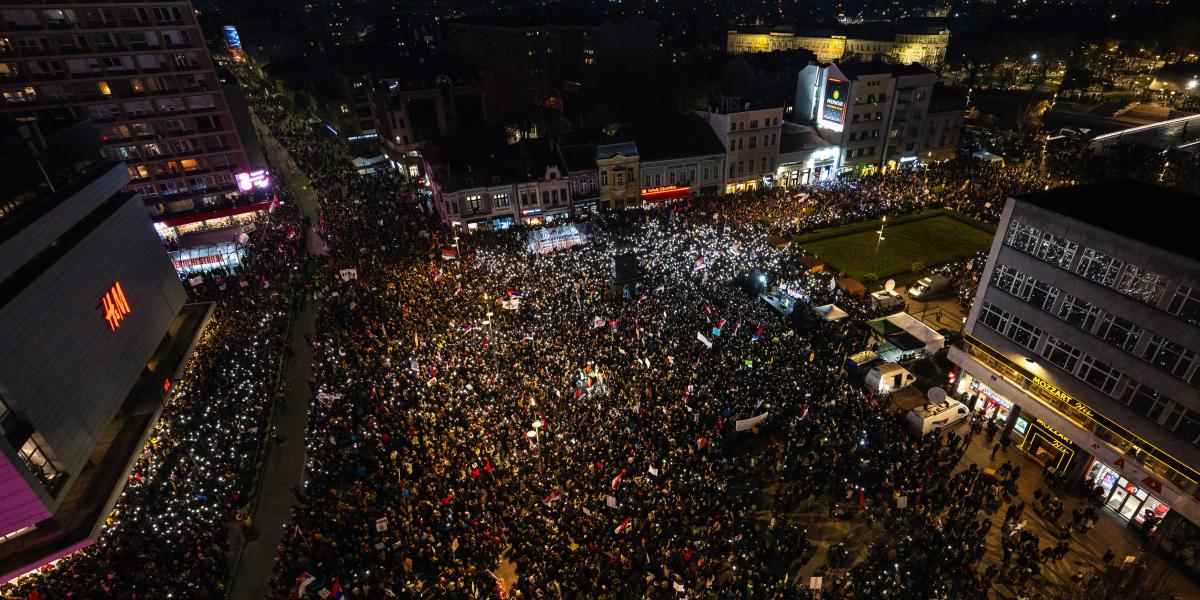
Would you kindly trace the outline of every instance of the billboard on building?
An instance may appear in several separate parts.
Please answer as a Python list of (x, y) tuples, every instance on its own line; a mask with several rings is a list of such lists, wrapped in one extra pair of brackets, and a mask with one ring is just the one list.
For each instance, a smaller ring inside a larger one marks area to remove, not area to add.
[(239, 33), (235, 27), (231, 25), (227, 25), (223, 27), (223, 34), (227, 47), (232, 53), (242, 52), (242, 46)]
[(850, 82), (834, 78), (827, 78), (823, 100), (821, 117), (823, 121), (840, 125), (844, 124)]

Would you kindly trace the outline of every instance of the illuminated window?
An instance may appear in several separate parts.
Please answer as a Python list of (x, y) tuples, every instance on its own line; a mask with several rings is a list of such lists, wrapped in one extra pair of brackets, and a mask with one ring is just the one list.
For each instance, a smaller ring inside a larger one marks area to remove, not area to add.
[(198, 170), (199, 166), (198, 161), (194, 159), (183, 159), (180, 162), (185, 172), (192, 172)]
[(106, 96), (110, 96), (112, 93), (109, 85), (104, 81), (98, 81), (96, 85), (98, 90), (102, 95)]
[(14, 103), (25, 102), (36, 100), (36, 91), (33, 87), (27, 86), (26, 87), (4, 91), (3, 96), (6, 101)]

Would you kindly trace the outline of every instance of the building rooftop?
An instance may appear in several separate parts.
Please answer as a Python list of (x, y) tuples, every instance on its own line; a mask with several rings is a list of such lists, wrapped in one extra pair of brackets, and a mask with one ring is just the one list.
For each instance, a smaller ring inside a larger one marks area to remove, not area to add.
[(1068, 218), (1195, 260), (1200, 260), (1200, 250), (1194, 242), (1200, 238), (1200, 197), (1149, 183), (1128, 179), (1068, 187), (1018, 196), (1017, 200), (1054, 212)]
[(565, 146), (561, 147), (561, 153), (567, 169), (567, 173), (574, 173), (582, 171), (594, 170), (597, 168), (596, 163), (596, 146), (589, 144), (583, 144), (581, 145)]
[(509, 184), (542, 179), (549, 167), (556, 167), (561, 175), (565, 175), (567, 171), (560, 157), (547, 140), (526, 140), (514, 145), (507, 145), (488, 139), (465, 139), (452, 141), (442, 145), (430, 154), (429, 162), (433, 165), (433, 176), (445, 191), (454, 191), (467, 188)]
[(814, 28), (796, 27), (789, 25), (763, 26), (742, 26), (729, 29), (729, 31), (748, 34), (756, 34), (793, 35), (803, 37), (828, 37), (832, 35), (842, 35), (854, 39), (892, 39), (898, 34), (918, 34), (931, 35), (949, 33), (944, 24), (930, 21), (913, 19), (894, 24), (884, 24), (876, 23), (857, 25), (842, 25), (834, 22), (825, 28)]
[(779, 151), (780, 155), (798, 152), (808, 152), (834, 146), (819, 136), (813, 128), (788, 122), (784, 124), (780, 140)]
[(935, 75), (935, 73), (927, 68), (916, 63), (904, 65), (889, 63), (877, 60), (862, 62), (851, 61), (834, 63), (847, 77), (853, 79), (864, 76), (887, 74), (897, 76)]
[(657, 119), (641, 124), (635, 125), (632, 129), (642, 161), (662, 160), (695, 156), (716, 155), (724, 155), (727, 150), (709, 125), (696, 116), (677, 116), (672, 118)]
[(617, 155), (631, 156), (635, 156), (639, 154), (638, 147), (634, 142), (620, 142), (609, 144), (597, 145), (595, 159), (602, 159), (610, 158)]

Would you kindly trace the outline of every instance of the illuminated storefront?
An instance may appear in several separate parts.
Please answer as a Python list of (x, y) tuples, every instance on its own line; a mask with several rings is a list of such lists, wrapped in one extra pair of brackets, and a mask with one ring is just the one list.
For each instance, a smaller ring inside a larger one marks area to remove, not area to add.
[(165, 219), (154, 223), (156, 229), (162, 239), (171, 240), (176, 240), (180, 237), (188, 234), (225, 229), (245, 227), (253, 223), (259, 211), (272, 209), (276, 203), (276, 198), (266, 201), (253, 203), (226, 209), (193, 214)]
[(1170, 510), (1169, 506), (1153, 495), (1147, 484), (1129, 480), (1119, 468), (1107, 464), (1094, 458), (1088, 468), (1086, 477), (1092, 484), (1101, 488), (1104, 505), (1126, 521), (1131, 521), (1140, 528), (1146, 526), (1146, 521), (1150, 519), (1150, 534)]
[(190, 274), (204, 272), (219, 268), (229, 269), (240, 265), (245, 255), (245, 250), (242, 245), (231, 242), (187, 248), (171, 251), (169, 255), (176, 270), (181, 274)]
[(692, 191), (689, 186), (667, 185), (642, 189), (640, 193), (641, 198), (645, 206), (651, 206), (660, 203), (667, 203), (686, 198), (692, 197)]
[(971, 401), (967, 403), (974, 411), (982, 412), (985, 419), (993, 420), (1002, 425), (1007, 423), (1013, 410), (1014, 404), (1010, 401), (967, 373), (963, 375), (958, 384), (957, 392), (961, 395), (966, 395)]
[(998, 426), (1001, 432), (1012, 440), (1012, 445), (1022, 451), (1041, 464), (1060, 472), (1069, 467), (1077, 453), (1077, 449), (1072, 440), (1042, 420), (1021, 411), (1019, 406), (969, 373), (962, 372), (953, 386), (953, 391), (970, 408)]

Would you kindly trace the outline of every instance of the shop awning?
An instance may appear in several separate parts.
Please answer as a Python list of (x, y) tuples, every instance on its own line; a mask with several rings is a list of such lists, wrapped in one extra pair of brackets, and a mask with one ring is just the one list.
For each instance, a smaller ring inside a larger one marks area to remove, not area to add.
[(641, 191), (641, 198), (645, 201), (661, 201), (670, 199), (691, 197), (691, 187), (667, 186), (662, 187), (652, 188)]
[(269, 209), (275, 201), (275, 199), (229, 208), (196, 213), (162, 220), (157, 222), (166, 227), (175, 227), (192, 223)]

